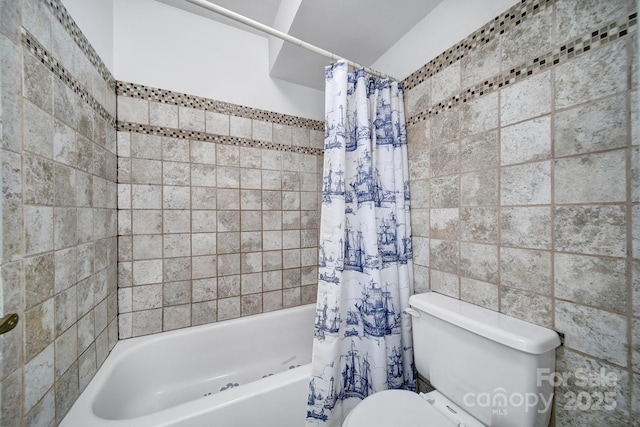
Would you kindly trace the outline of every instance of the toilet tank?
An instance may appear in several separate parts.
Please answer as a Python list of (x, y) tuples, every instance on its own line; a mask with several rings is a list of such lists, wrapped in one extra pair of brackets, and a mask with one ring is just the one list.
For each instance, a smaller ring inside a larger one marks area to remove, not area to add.
[(414, 356), (418, 372), (429, 380), (435, 388), (487, 426), (498, 427), (548, 427), (553, 394), (553, 388), (548, 378), (555, 368), (555, 348), (561, 344), (557, 332), (503, 314), (436, 293), (431, 292), (411, 296), (409, 302), (419, 315), (413, 317)]

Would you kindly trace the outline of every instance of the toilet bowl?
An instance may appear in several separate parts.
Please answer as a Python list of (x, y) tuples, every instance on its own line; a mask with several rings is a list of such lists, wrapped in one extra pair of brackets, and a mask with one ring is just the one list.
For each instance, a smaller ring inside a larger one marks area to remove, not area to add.
[(429, 393), (417, 393), (405, 390), (386, 390), (374, 394), (368, 397), (350, 412), (343, 423), (342, 427), (387, 427), (391, 426), (424, 427), (484, 427), (483, 425), (437, 391), (433, 391)]
[[(555, 368), (555, 349), (561, 344), (557, 332), (509, 316), (433, 292), (411, 296), (409, 300), (410, 307), (405, 311), (413, 317), (412, 330), (415, 364), (418, 372), (432, 384), (436, 391), (420, 394), (404, 390), (384, 390), (368, 396), (349, 413), (343, 423), (343, 427), (453, 427), (548, 427), (554, 387), (548, 382), (540, 382), (537, 375), (539, 371), (553, 372)], [(538, 397), (534, 403), (517, 398), (524, 396)]]

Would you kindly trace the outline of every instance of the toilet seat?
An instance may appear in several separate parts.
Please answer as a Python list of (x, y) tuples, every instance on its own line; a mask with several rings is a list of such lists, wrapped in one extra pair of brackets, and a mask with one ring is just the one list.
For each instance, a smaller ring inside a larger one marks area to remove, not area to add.
[(385, 390), (369, 396), (356, 406), (349, 414), (345, 420), (342, 427), (383, 427), (396, 426), (419, 427), (452, 427), (458, 425), (447, 418), (417, 393), (405, 390)]

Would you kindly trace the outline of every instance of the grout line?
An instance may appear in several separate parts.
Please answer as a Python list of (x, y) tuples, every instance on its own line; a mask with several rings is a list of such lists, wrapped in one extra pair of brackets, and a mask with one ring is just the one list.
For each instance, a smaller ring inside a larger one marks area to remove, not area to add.
[[(550, 69), (550, 101), (551, 105), (550, 118), (550, 139), (549, 144), (550, 150), (549, 154), (550, 192), (550, 203), (549, 207), (550, 223), (550, 282), (550, 311), (549, 315), (552, 329), (557, 331), (556, 318), (556, 303), (555, 276), (556, 272), (555, 267), (555, 259), (557, 251), (555, 240), (555, 226), (556, 222), (555, 215), (557, 204), (555, 198), (556, 183), (555, 166), (556, 161), (555, 138), (555, 120), (557, 112), (556, 109), (556, 67)], [(556, 19), (555, 7), (552, 19)]]
[[(633, 176), (632, 172), (633, 138), (633, 118), (631, 112), (633, 107), (631, 100), (633, 87), (632, 83), (633, 79), (633, 44), (632, 40), (627, 40), (627, 56), (628, 60), (627, 75), (627, 89), (625, 98), (626, 110), (626, 122), (627, 144), (625, 156), (626, 188), (626, 230), (627, 238), (626, 243), (627, 247), (626, 260), (626, 278), (625, 282), (627, 302), (626, 307), (627, 333), (627, 368), (633, 373), (633, 363), (634, 347), (633, 326), (634, 321), (633, 290), (633, 272), (634, 270), (633, 253)], [(630, 398), (640, 391), (633, 389), (634, 381), (630, 381)]]

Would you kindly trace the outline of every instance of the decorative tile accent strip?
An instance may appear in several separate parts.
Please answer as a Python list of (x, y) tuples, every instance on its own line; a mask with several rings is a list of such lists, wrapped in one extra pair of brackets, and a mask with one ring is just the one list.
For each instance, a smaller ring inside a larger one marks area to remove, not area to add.
[(54, 16), (72, 37), (81, 50), (107, 83), (110, 88), (115, 90), (116, 81), (100, 57), (77, 25), (60, 0), (47, 0), (47, 4)]
[(162, 89), (149, 87), (142, 85), (119, 81), (117, 83), (117, 95), (135, 98), (192, 108), (200, 109), (223, 114), (229, 114), (240, 117), (247, 118), (280, 124), (306, 128), (319, 131), (324, 131), (324, 122), (310, 119), (262, 110), (239, 105)]
[(519, 4), (517, 4), (501, 15), (497, 16), (494, 20), (486, 24), (469, 36), (435, 58), (413, 73), (402, 81), (404, 90), (408, 90), (416, 86), (443, 69), (456, 62), (475, 49), (490, 42), (500, 35), (508, 31), (526, 21), (529, 16), (535, 15), (554, 4), (556, 0), (524, 0)]
[(555, 49), (510, 70), (494, 76), (478, 84), (468, 88), (446, 100), (434, 105), (426, 111), (421, 112), (407, 119), (407, 125), (413, 125), (427, 119), (430, 116), (488, 94), (507, 85), (515, 83), (578, 56), (637, 31), (637, 12), (626, 17), (621, 18)]
[(117, 124), (117, 131), (155, 135), (173, 138), (186, 139), (218, 143), (220, 144), (242, 146), (267, 149), (313, 155), (322, 155), (324, 150), (310, 147), (288, 146), (258, 140), (213, 134), (204, 132), (177, 129), (146, 125), (119, 121)]
[(68, 71), (37, 41), (35, 37), (22, 27), (22, 45), (31, 53), (46, 67), (57, 77), (86, 102), (95, 111), (113, 127), (116, 125), (116, 119), (92, 96), (90, 92), (86, 89), (76, 80), (72, 74)]

